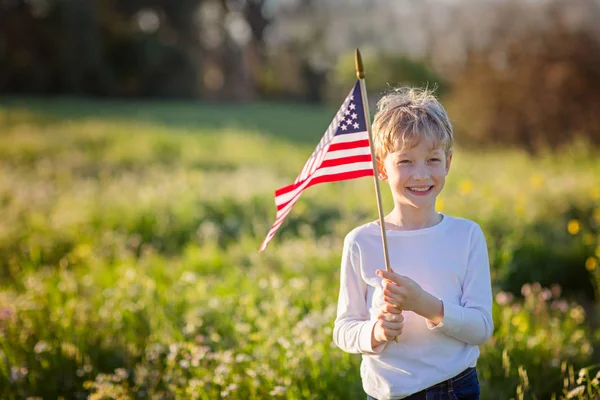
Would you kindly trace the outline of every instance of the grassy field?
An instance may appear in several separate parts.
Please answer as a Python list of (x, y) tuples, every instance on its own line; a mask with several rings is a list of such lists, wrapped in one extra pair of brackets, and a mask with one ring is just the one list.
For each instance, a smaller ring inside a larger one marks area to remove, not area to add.
[[(44, 398), (89, 399), (363, 399), (358, 368), (361, 356), (342, 353), (331, 341), (339, 283), (339, 260), (343, 236), (355, 226), (377, 218), (372, 183), (370, 178), (313, 187), (307, 191), (264, 254), (256, 252), (275, 215), (272, 190), (292, 182), (324, 131), (333, 111), (294, 105), (219, 105), (198, 103), (113, 103), (63, 99), (51, 102), (3, 99), (0, 103), (0, 399)], [(478, 221), (488, 238), (494, 288), (495, 336), (483, 347), (478, 366), (484, 399), (592, 398), (599, 395), (600, 337), (597, 308), (600, 247), (600, 153), (580, 144), (570, 149), (533, 159), (516, 150), (479, 151), (456, 148), (453, 167), (438, 206), (441, 211)], [(384, 207), (389, 210), (392, 202), (385, 188)]]

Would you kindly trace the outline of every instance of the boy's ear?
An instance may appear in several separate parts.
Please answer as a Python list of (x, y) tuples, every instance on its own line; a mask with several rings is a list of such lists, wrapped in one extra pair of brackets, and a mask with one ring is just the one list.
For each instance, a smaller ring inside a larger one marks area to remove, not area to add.
[(449, 171), (451, 164), (453, 154), (450, 150), (450, 152), (447, 157), (446, 162), (445, 174), (447, 175), (449, 172)]
[(384, 166), (379, 157), (377, 157), (376, 160), (377, 167), (378, 173), (378, 178), (381, 180), (387, 180), (387, 174), (386, 174)]

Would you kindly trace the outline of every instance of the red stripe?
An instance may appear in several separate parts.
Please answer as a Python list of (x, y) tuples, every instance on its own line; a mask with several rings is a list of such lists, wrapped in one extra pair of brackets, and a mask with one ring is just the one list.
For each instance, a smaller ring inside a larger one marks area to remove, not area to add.
[[(293, 207), (290, 207), (289, 209), (285, 211), (280, 215), (278, 216), (273, 224), (272, 228), (277, 225), (281, 224), (283, 221), (291, 211)], [(300, 197), (295, 197), (294, 204), (295, 202)]]
[[(329, 175), (317, 177), (308, 183), (306, 187), (309, 187), (319, 183), (332, 182), (364, 177), (373, 175), (373, 169), (369, 169), (367, 170), (360, 170)], [(259, 248), (259, 252), (263, 251), (274, 236), (274, 235), (292, 209), (291, 207), (276, 218), (276, 220), (273, 224), (266, 237)], [(303, 191), (302, 190), (288, 202), (278, 207), (278, 211), (291, 202), (296, 202)]]
[(320, 167), (320, 168), (333, 167), (342, 165), (355, 163), (362, 162), (371, 162), (371, 157), (370, 153), (365, 155), (357, 155), (345, 157), (334, 159), (324, 160)]
[(304, 180), (299, 182), (285, 186), (276, 190), (275, 193), (275, 197), (277, 197), (283, 194), (285, 194), (289, 192), (294, 190), (304, 182)]
[(373, 176), (373, 168), (368, 169), (358, 170), (340, 173), (320, 176), (316, 177), (309, 182), (304, 189), (297, 194), (292, 199), (285, 203), (279, 205), (277, 208), (278, 211), (285, 207), (285, 206), (291, 202), (296, 201), (297, 197), (307, 188), (316, 184), (328, 182), (333, 182), (346, 180), (358, 178), (368, 176)]
[(321, 160), (321, 158), (327, 151), (327, 145), (323, 148), (314, 154), (316, 155), (312, 158), (309, 168), (304, 171), (303, 169), (303, 173), (304, 177), (302, 181), (308, 178), (318, 167), (317, 163)]
[(286, 216), (291, 212), (292, 208), (291, 207), (285, 212), (281, 214), (283, 215), (278, 216), (274, 223), (272, 225), (267, 235), (263, 241), (259, 249), (259, 252), (261, 252), (265, 249), (267, 245), (274, 236), (277, 230), (278, 230)]
[[(312, 172), (313, 175), (317, 170), (324, 167), (344, 165), (345, 164), (350, 164), (356, 162), (367, 162), (371, 161), (371, 154), (365, 155), (359, 155), (355, 156), (343, 157), (338, 159), (328, 160), (323, 161), (322, 165), (321, 165)], [(283, 187), (278, 189), (274, 192), (276, 197), (294, 190), (299, 186), (301, 186), (306, 179), (305, 179)], [(306, 178), (310, 180), (310, 176)]]
[(364, 140), (359, 140), (348, 142), (336, 143), (332, 143), (329, 148), (329, 151), (333, 151), (342, 150), (352, 149), (364, 147), (369, 147), (369, 140), (367, 139), (362, 139)]

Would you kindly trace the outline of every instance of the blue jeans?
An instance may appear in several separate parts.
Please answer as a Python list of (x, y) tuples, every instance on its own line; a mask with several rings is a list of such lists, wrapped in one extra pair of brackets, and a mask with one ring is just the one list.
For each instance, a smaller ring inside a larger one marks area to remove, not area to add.
[[(480, 390), (478, 376), (475, 368), (469, 368), (464, 371), (453, 378), (430, 387), (417, 393), (410, 395), (402, 400), (480, 400)], [(370, 396), (367, 396), (367, 400), (378, 400)]]

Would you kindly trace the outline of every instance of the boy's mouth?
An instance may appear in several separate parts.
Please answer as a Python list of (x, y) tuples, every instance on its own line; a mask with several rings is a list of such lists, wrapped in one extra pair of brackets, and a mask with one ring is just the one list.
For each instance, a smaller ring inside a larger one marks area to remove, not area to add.
[(426, 195), (430, 193), (432, 191), (433, 187), (434, 186), (425, 186), (423, 187), (407, 187), (408, 191), (416, 195)]

